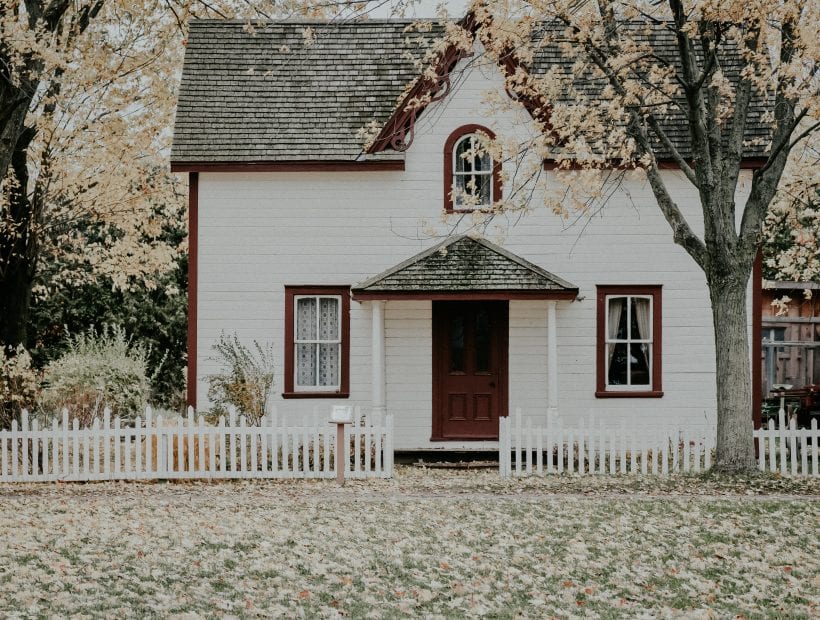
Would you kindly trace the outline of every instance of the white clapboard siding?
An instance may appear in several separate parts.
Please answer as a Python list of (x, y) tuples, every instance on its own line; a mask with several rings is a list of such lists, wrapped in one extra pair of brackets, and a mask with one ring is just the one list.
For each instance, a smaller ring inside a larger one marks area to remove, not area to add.
[[(309, 419), (280, 416), (275, 408), (256, 426), (249, 426), (244, 418), (231, 409), (227, 421), (221, 415), (216, 426), (209, 425), (189, 407), (186, 418), (165, 420), (148, 407), (143, 418), (138, 416), (131, 425), (115, 417), (106, 408), (102, 420), (95, 418), (90, 427), (81, 428), (77, 419), (69, 420), (68, 411), (63, 410), (61, 420), (54, 419), (42, 428), (36, 419), (30, 422), (28, 411), (22, 412), (20, 421), (14, 420), (10, 430), (0, 430), (0, 482), (77, 481), (177, 479), (336, 478), (336, 426), (316, 412)], [(357, 407), (354, 423), (345, 427), (344, 464), (346, 478), (391, 478), (393, 471), (393, 416), (365, 415)]]
[(797, 429), (795, 417), (787, 420), (785, 412), (781, 407), (778, 413), (777, 423), (771, 418), (763, 428), (755, 430), (753, 434), (757, 441), (758, 466), (761, 471), (767, 471), (785, 476), (820, 476), (820, 458), (819, 449), (820, 435), (816, 418), (812, 419), (809, 428)]
[(549, 418), (544, 426), (534, 426), (530, 418), (522, 428), (522, 412), (517, 408), (513, 414), (500, 420), (499, 452), (499, 470), (502, 477), (559, 473), (577, 473), (593, 475), (616, 474), (648, 474), (665, 476), (671, 473), (693, 473), (709, 469), (712, 463), (713, 441), (701, 433), (678, 429), (663, 432), (643, 427), (622, 425), (616, 428), (605, 428), (601, 421), (593, 416), (579, 422), (576, 427), (566, 426), (558, 416)]

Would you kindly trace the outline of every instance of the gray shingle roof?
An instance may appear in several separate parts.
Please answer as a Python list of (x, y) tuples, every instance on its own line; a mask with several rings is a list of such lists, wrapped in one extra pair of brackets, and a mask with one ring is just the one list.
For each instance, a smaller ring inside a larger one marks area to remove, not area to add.
[(577, 287), (566, 281), (484, 239), (475, 239), (462, 234), (446, 240), (351, 288), (355, 295), (361, 293), (407, 293), (517, 291), (535, 292), (540, 291), (577, 293)]
[[(654, 23), (649, 28), (646, 22), (626, 21), (619, 24), (619, 29), (626, 39), (650, 44), (654, 56), (674, 67), (681, 73), (676, 36), (671, 23)], [(545, 34), (550, 43), (539, 48), (534, 57), (530, 70), (533, 75), (544, 75), (549, 71), (571, 77), (576, 58), (568, 58), (561, 50), (559, 44), (569, 41), (560, 34), (564, 28), (553, 23), (544, 23), (541, 30), (536, 30), (533, 34), (534, 40), (540, 40)], [(745, 157), (758, 157), (766, 155), (764, 146), (759, 143), (758, 138), (767, 138), (770, 134), (770, 126), (762, 120), (768, 104), (762, 95), (753, 93), (747, 117), (747, 123), (744, 137), (750, 144), (745, 150)], [(690, 140), (688, 122), (683, 110), (672, 107), (667, 118), (660, 118), (660, 125), (676, 149), (685, 157), (690, 157)], [(728, 38), (719, 49), (720, 68), (732, 84), (737, 84), (743, 64), (735, 43)], [(584, 75), (572, 77), (572, 87), (594, 101), (608, 83), (604, 78), (595, 76), (591, 67)], [(650, 137), (655, 141), (655, 152), (659, 158), (670, 158), (671, 154), (650, 131)], [(572, 96), (557, 98), (556, 103), (575, 104), (577, 100)], [(702, 58), (701, 50), (696, 45), (696, 53)], [(681, 93), (681, 106), (684, 100)]]
[[(363, 140), (356, 134), (373, 120), (382, 125), (390, 117), (407, 85), (420, 74), (413, 60), (422, 57), (431, 41), (443, 31), (440, 25), (430, 22), (430, 33), (407, 32), (415, 20), (373, 20), (354, 22), (255, 22), (251, 33), (243, 21), (195, 20), (191, 22), (178, 101), (171, 161), (177, 163), (316, 161), (353, 161), (362, 158)], [(536, 56), (531, 71), (540, 75), (552, 67), (569, 72), (575, 59), (565, 57), (556, 45), (544, 47)], [(659, 57), (675, 58), (674, 33), (658, 24), (649, 35)], [(663, 123), (674, 144), (687, 156), (688, 130), (685, 117), (680, 113)], [(769, 130), (762, 120), (763, 102), (758, 99), (753, 105), (746, 139), (766, 136)], [(576, 87), (590, 93), (600, 92), (601, 82), (587, 75)], [(728, 58), (723, 64), (728, 77), (736, 77), (740, 64)], [(315, 32), (315, 41), (307, 46), (303, 32), (308, 27)], [(388, 151), (368, 158), (402, 158), (401, 154)], [(764, 155), (762, 146), (748, 148), (748, 157)]]
[[(375, 20), (334, 24), (321, 22), (272, 22), (261, 25), (254, 23), (254, 33), (246, 31), (246, 21), (191, 20), (176, 116), (172, 162), (353, 161), (362, 153), (363, 142), (356, 133), (371, 121), (386, 122), (406, 86), (419, 74), (411, 56), (420, 56), (419, 33), (404, 32), (413, 21)], [(307, 46), (302, 32), (309, 27), (315, 32), (315, 41)]]

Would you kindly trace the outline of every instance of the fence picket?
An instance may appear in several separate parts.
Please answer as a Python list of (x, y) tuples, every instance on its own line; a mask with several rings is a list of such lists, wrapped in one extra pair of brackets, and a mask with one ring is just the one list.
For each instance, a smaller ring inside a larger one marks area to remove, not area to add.
[(790, 472), (792, 476), (795, 476), (797, 472), (797, 438), (796, 429), (797, 431), (796, 422), (796, 417), (791, 417), (789, 425), (788, 434), (789, 439), (788, 440), (790, 460)]
[(818, 443), (820, 443), (820, 434), (818, 434), (817, 418), (812, 418), (810, 427), (811, 435), (812, 470), (811, 472), (814, 477), (820, 475), (820, 471), (818, 469)]

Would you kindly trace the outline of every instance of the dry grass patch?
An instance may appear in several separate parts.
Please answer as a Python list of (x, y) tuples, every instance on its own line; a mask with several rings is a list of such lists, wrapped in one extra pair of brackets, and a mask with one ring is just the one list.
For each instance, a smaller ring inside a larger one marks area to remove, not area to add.
[(120, 617), (153, 615), (318, 616), (413, 616), (584, 617), (681, 616), (816, 617), (820, 588), (820, 548), (816, 535), (820, 512), (817, 483), (737, 480), (590, 478), (553, 477), (545, 480), (501, 481), (494, 472), (433, 472), (401, 467), (395, 480), (356, 482), (340, 489), (325, 481), (198, 484), (117, 484), (0, 486), (0, 615)]

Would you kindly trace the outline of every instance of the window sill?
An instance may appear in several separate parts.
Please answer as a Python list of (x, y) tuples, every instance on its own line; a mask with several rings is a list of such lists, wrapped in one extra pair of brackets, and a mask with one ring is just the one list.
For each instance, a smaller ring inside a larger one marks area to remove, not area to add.
[(283, 392), (281, 395), (283, 399), (318, 399), (341, 398), (345, 399), (351, 395), (347, 392), (303, 392)]
[(492, 206), (482, 206), (484, 207), (470, 208), (472, 209), (458, 208), (445, 208), (445, 213), (449, 215), (450, 214), (461, 214), (482, 213), (486, 213), (488, 214), (494, 212)]
[(596, 398), (662, 398), (665, 392), (653, 390), (651, 391), (596, 391), (595, 394)]
[(499, 435), (491, 436), (438, 436), (434, 435), (430, 437), (430, 442), (443, 442), (462, 441), (462, 442), (469, 441), (482, 442), (499, 441)]

